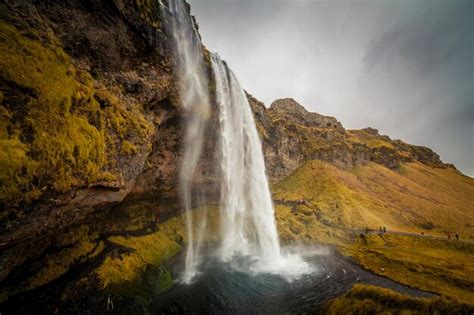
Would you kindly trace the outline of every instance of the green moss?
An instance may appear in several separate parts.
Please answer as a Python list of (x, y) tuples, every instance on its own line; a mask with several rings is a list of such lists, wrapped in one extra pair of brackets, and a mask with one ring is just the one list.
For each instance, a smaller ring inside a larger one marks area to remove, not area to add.
[(103, 264), (97, 271), (99, 278), (104, 287), (114, 284), (136, 281), (148, 265), (152, 265), (157, 266), (178, 253), (181, 247), (175, 242), (169, 239), (161, 233), (158, 232), (153, 234), (140, 237), (113, 237), (109, 239), (113, 242), (132, 249), (130, 253), (118, 258), (107, 257)]
[[(152, 124), (147, 121), (138, 105), (128, 108), (118, 96), (122, 93), (116, 90), (112, 92), (94, 82), (89, 73), (77, 70), (54, 38), (41, 42), (24, 35), (13, 26), (0, 22), (0, 85), (1, 93), (0, 119), (0, 201), (31, 200), (39, 197), (44, 190), (51, 189), (58, 191), (64, 191), (74, 186), (89, 185), (99, 181), (115, 180), (116, 176), (106, 171), (107, 167), (116, 159), (116, 153), (123, 151), (113, 149), (116, 144), (125, 137), (135, 137), (145, 142), (153, 131)], [(125, 145), (125, 154), (132, 154), (136, 152), (131, 145)]]
[[(11, 108), (15, 111), (2, 110), (1, 137), (2, 154), (0, 158), (0, 169), (4, 170), (1, 175), (2, 188), (0, 194), (0, 199), (12, 199), (23, 191), (33, 191), (41, 188), (49, 181), (53, 182), (52, 188), (60, 190), (66, 189), (80, 181), (93, 182), (101, 177), (100, 169), (104, 161), (104, 134), (84, 118), (71, 111), (73, 103), (89, 103), (90, 99), (80, 98), (82, 91), (87, 88), (76, 80), (76, 71), (61, 48), (53, 45), (46, 46), (37, 41), (25, 37), (12, 26), (0, 22), (1, 39), (0, 44), (0, 73), (1, 77), (21, 88), (20, 95), (25, 100), (18, 105), (14, 98), (4, 97), (3, 103), (5, 109)], [(30, 186), (35, 177), (36, 185)], [(21, 113), (14, 112), (20, 107)], [(10, 90), (10, 94), (16, 90)]]
[(137, 147), (135, 145), (128, 141), (124, 140), (122, 143), (122, 150), (123, 154), (127, 155), (131, 155), (137, 153), (138, 151)]
[(365, 130), (348, 130), (347, 133), (349, 137), (348, 138), (350, 141), (367, 145), (371, 149), (384, 147), (390, 149), (395, 149), (394, 145), (389, 141), (385, 139), (380, 136), (376, 136), (369, 133)]
[[(94, 271), (102, 288), (114, 294), (118, 294), (128, 298), (138, 295), (147, 300), (151, 292), (143, 293), (148, 290), (152, 290), (156, 295), (170, 288), (172, 284), (172, 275), (166, 266), (167, 262), (181, 250), (182, 242), (186, 241), (184, 217), (178, 216), (167, 220), (158, 226), (158, 231), (144, 236), (135, 237), (115, 236), (107, 240), (125, 249), (120, 255), (107, 256), (102, 265)], [(208, 234), (209, 240), (213, 240), (217, 234), (219, 218), (217, 207), (202, 207), (192, 211), (195, 220), (201, 219), (207, 215), (210, 230)]]
[[(15, 196), (19, 194), (22, 188), (28, 187), (34, 173), (37, 168), (38, 162), (30, 160), (27, 154), (29, 150), (27, 145), (26, 145), (19, 140), (17, 136), (15, 136), (8, 139), (0, 138), (0, 199), (5, 199), (10, 196)], [(38, 189), (31, 189), (26, 199), (34, 199), (38, 193)]]

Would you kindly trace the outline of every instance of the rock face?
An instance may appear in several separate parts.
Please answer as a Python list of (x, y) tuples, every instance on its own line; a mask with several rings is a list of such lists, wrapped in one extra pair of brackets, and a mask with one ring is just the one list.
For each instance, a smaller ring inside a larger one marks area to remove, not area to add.
[[(26, 1), (0, 2), (0, 266), (0, 303), (11, 295), (42, 285), (63, 275), (74, 266), (94, 257), (116, 255), (116, 246), (106, 246), (109, 235), (127, 234), (132, 230), (146, 231), (157, 215), (164, 217), (179, 211), (176, 178), (180, 157), (183, 112), (180, 107), (173, 70), (174, 61), (160, 15), (160, 2), (123, 0), (101, 1)], [(51, 257), (58, 257), (58, 268), (51, 272)], [(203, 161), (197, 180), (205, 181)], [(29, 276), (42, 277), (40, 281), (30, 282)], [(140, 211), (129, 212), (131, 205), (138, 207)], [(65, 260), (63, 252), (70, 251)]]
[(289, 120), (293, 123), (309, 127), (334, 129), (340, 132), (344, 132), (344, 129), (339, 121), (332, 117), (325, 116), (315, 113), (308, 112), (303, 106), (297, 103), (294, 99), (289, 98), (287, 99), (279, 99), (274, 101), (270, 106), (269, 115), (273, 121), (278, 119)]
[(381, 164), (392, 169), (399, 167), (402, 162), (418, 161), (436, 167), (454, 167), (443, 163), (438, 155), (428, 148), (406, 144), (400, 140), (392, 140), (387, 136), (380, 135), (376, 129), (370, 128), (359, 130), (345, 130), (339, 121), (332, 117), (325, 116), (315, 113), (310, 113), (293, 99), (282, 99), (274, 101), (268, 109), (260, 102), (250, 95), (248, 95), (262, 137), (268, 175), (274, 182), (288, 175), (299, 166), (309, 160), (322, 160), (342, 168), (347, 169), (366, 164), (371, 161)]

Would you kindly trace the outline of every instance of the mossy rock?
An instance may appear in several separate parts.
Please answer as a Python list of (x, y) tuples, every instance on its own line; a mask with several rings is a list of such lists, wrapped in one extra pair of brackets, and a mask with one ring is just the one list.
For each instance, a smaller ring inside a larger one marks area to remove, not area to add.
[[(88, 186), (97, 182), (118, 180), (118, 174), (112, 174), (108, 169), (113, 166), (118, 154), (128, 155), (137, 153), (137, 143), (143, 143), (153, 131), (153, 126), (145, 117), (140, 106), (128, 107), (119, 97), (121, 92), (117, 90), (111, 91), (94, 81), (89, 73), (76, 68), (55, 37), (40, 41), (37, 36), (28, 36), (11, 25), (0, 21), (0, 202), (11, 204), (16, 201), (31, 201), (37, 199), (47, 190), (62, 192), (74, 187)], [(123, 150), (113, 149), (123, 141), (128, 141), (122, 146)]]

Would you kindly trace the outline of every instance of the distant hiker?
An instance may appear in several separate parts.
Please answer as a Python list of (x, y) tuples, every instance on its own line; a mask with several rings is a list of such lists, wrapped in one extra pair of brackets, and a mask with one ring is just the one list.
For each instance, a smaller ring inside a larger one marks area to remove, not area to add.
[(156, 224), (159, 224), (160, 222), (160, 218), (158, 213), (155, 218)]
[(382, 227), (380, 225), (379, 230), (381, 234), (382, 232)]
[(155, 212), (154, 212), (150, 225), (150, 229), (153, 231), (157, 231), (158, 229), (158, 225), (160, 222), (160, 217), (158, 211), (157, 211)]
[(112, 300), (110, 293), (108, 296), (107, 303), (107, 311), (115, 309), (114, 308), (114, 304)]
[(447, 235), (449, 240), (451, 240), (451, 235), (448, 231)]
[(423, 232), (422, 230), (421, 235), (424, 236), (424, 231)]
[(458, 239), (459, 241), (459, 235), (457, 234), (455, 236), (457, 241)]
[(386, 231), (386, 227), (384, 225), (383, 230), (384, 234)]

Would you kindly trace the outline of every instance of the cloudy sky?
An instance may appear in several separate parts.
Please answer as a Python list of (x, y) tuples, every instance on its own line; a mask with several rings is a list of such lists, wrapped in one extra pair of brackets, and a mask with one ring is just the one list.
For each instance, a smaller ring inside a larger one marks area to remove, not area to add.
[(437, 152), (445, 162), (453, 163), (464, 173), (474, 177), (474, 1), (444, 0), (355, 1), (265, 0), (190, 0), (193, 14), (197, 17), (204, 43), (210, 50), (218, 52), (229, 64), (246, 90), (269, 106), (276, 98), (293, 97), (309, 110), (336, 117), (347, 128), (361, 128), (369, 126), (379, 129), (380, 133), (415, 144), (428, 146)]

